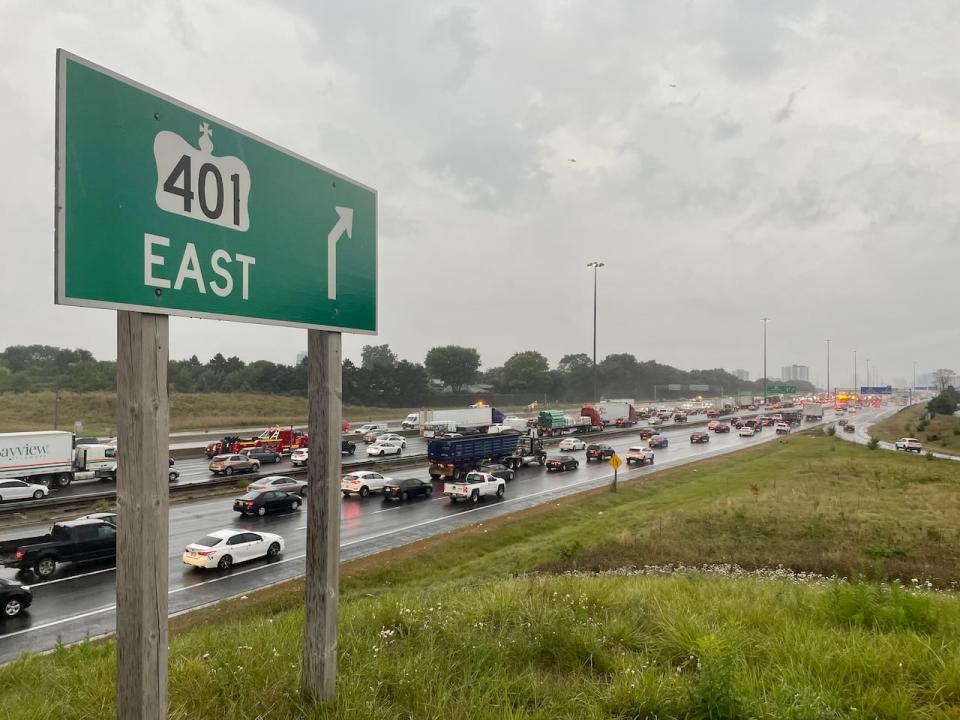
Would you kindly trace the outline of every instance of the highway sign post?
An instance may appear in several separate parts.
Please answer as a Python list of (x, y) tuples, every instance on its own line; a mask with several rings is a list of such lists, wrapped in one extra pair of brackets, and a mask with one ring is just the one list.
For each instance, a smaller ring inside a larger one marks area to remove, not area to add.
[(869, 395), (892, 394), (893, 390), (892, 386), (861, 386), (860, 390), (860, 394), (865, 395)]
[(618, 454), (614, 453), (608, 462), (614, 468), (614, 473), (611, 488), (611, 492), (617, 492), (617, 476), (619, 468), (622, 466), (623, 462)]
[(64, 51), (57, 51), (55, 303), (117, 310), (118, 457), (117, 638), (117, 718), (159, 720), (167, 715), (168, 411), (167, 382), (169, 314), (307, 328), (308, 332), (309, 460), (303, 689), (313, 699), (331, 699), (335, 694), (338, 606), (341, 377), (341, 332), (377, 333), (377, 202), (376, 191), (192, 107)]

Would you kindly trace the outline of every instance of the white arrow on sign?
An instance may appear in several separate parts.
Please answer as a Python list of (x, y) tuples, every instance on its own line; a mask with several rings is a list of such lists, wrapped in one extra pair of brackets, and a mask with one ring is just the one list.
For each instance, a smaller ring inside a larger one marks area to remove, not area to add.
[(352, 237), (353, 209), (339, 206), (335, 208), (340, 217), (328, 235), (328, 298), (335, 301), (337, 297), (337, 281), (336, 250), (337, 242), (345, 232), (348, 238)]

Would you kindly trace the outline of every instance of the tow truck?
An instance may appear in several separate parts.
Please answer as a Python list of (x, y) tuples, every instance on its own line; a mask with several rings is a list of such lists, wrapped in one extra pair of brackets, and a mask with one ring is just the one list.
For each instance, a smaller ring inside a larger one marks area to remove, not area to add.
[(290, 451), (297, 448), (307, 447), (307, 434), (289, 427), (274, 426), (263, 431), (260, 435), (250, 438), (242, 438), (238, 436), (226, 436), (221, 440), (212, 442), (207, 445), (205, 451), (208, 459), (220, 454), (236, 454), (247, 448), (254, 447), (266, 447), (274, 450), (279, 453)]

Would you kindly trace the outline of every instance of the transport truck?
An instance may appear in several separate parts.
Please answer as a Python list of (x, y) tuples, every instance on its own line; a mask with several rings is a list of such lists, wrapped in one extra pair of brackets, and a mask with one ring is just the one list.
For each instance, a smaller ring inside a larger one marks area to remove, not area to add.
[(117, 466), (116, 447), (112, 445), (96, 444), (79, 444), (74, 447), (74, 434), (64, 431), (37, 431), (31, 432), (0, 433), (0, 479), (14, 478), (47, 485), (54, 488), (67, 486), (74, 481), (100, 478), (115, 479)]
[[(456, 409), (428, 410), (423, 411), (422, 415), (423, 437), (429, 439), (442, 434), (446, 435), (474, 433), (486, 433), (490, 426), (503, 423), (505, 417), (503, 413), (497, 409), (490, 406), (475, 407)], [(446, 430), (438, 432), (436, 423), (443, 423)]]
[(428, 470), (431, 479), (451, 478), (462, 479), (470, 472), (477, 470), (482, 464), (496, 463), (515, 469), (535, 461), (542, 465), (546, 462), (546, 454), (541, 439), (513, 431), (504, 431), (499, 433), (476, 435), (452, 438), (435, 438), (428, 443), (427, 454), (430, 464)]
[(823, 420), (823, 406), (818, 403), (807, 403), (802, 406), (802, 412), (804, 420), (811, 422), (817, 422)]
[(537, 420), (538, 431), (540, 435), (550, 437), (574, 433), (584, 433), (603, 430), (604, 421), (597, 409), (590, 406), (585, 406), (581, 408), (579, 417), (568, 416), (561, 410), (548, 410), (540, 411)]
[(611, 425), (621, 427), (631, 426), (635, 424), (639, 421), (639, 414), (632, 404), (626, 401), (602, 401), (591, 406), (600, 416), (604, 425)]

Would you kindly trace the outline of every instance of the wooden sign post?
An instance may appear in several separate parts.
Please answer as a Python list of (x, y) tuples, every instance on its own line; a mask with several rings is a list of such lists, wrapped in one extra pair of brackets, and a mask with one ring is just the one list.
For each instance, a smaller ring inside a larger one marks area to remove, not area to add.
[(302, 681), (303, 690), (310, 698), (327, 700), (335, 697), (337, 648), (337, 624), (339, 593), (340, 477), (341, 465), (340, 438), (340, 423), (342, 403), (341, 333), (308, 329), (307, 383), (308, 387), (308, 436), (307, 537), (305, 581), (305, 616)]
[(306, 328), (308, 332), (309, 465), (305, 627), (302, 684), (307, 696), (327, 700), (335, 695), (339, 564), (340, 501), (341, 332), (377, 333), (377, 191), (213, 116), (63, 50), (57, 50), (55, 297), (56, 304), (118, 310), (118, 353), (117, 717), (123, 720), (161, 720), (167, 716), (168, 505), (169, 415), (167, 380), (169, 315)]
[(117, 508), (118, 518), (116, 586), (117, 644), (117, 717), (121, 720), (153, 720), (167, 717), (168, 583), (168, 499), (169, 423), (167, 382), (169, 317), (120, 310), (117, 314)]

